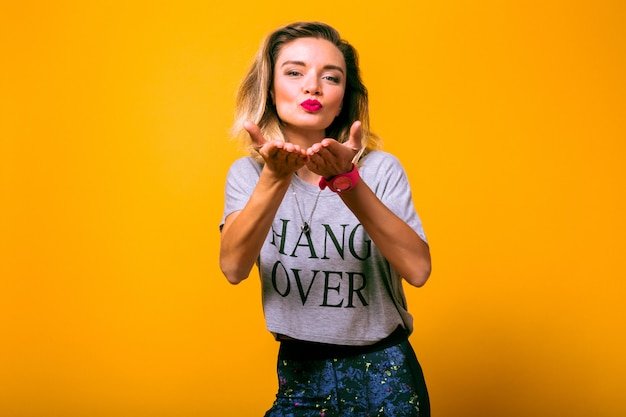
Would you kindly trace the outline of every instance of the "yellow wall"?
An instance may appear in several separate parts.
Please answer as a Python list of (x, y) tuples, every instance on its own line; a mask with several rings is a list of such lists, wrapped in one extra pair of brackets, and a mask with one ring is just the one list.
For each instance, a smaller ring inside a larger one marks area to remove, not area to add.
[(434, 274), (424, 289), (406, 289), (418, 328), (412, 338), (429, 382), (436, 417), (625, 416), (626, 338), (624, 242), (626, 127), (626, 10), (624, 1), (439, 1), (296, 3), (184, 1), (4, 1), (0, 4), (0, 339), (0, 415), (10, 417), (139, 417), (260, 416), (273, 400), (276, 345), (264, 329), (256, 277), (234, 288), (225, 282), (217, 266), (218, 231), (227, 165), (241, 153), (227, 137), (235, 88), (263, 36), (278, 25), (298, 19), (321, 19), (334, 25), (360, 49), (364, 80), (371, 90), (373, 128), (406, 166), (433, 250)]

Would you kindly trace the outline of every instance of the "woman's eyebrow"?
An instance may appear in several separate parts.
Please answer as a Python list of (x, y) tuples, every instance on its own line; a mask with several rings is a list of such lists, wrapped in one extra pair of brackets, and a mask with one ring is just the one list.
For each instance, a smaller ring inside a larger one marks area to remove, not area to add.
[[(287, 65), (307, 66), (305, 65), (307, 64), (303, 61), (293, 60), (290, 60), (286, 61), (281, 64), (281, 68)], [(327, 64), (322, 68), (327, 69), (336, 70), (344, 74), (344, 71), (342, 67), (335, 65), (331, 64)]]

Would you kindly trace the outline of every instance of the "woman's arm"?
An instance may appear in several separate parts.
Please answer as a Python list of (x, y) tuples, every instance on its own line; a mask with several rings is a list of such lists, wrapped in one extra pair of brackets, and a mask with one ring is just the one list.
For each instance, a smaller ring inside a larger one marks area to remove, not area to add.
[[(431, 260), (429, 247), (415, 231), (406, 222), (391, 211), (368, 186), (364, 181), (359, 181), (353, 189), (347, 192), (338, 193), (349, 209), (353, 212), (381, 252), (395, 270), (409, 283), (418, 287), (424, 285), (430, 275), (431, 269)], [(352, 127), (349, 140), (345, 144), (340, 144), (333, 140), (326, 139), (308, 150), (310, 161), (307, 165), (313, 171), (327, 178), (351, 170), (351, 159), (354, 155), (355, 150), (361, 148), (361, 139), (360, 122), (355, 122)]]
[(425, 284), (431, 272), (431, 260), (429, 247), (422, 239), (409, 225), (390, 210), (363, 181), (359, 181), (353, 189), (347, 192), (340, 193), (340, 197), (358, 219), (381, 252), (395, 270), (410, 284), (419, 287)]
[(244, 208), (240, 211), (232, 213), (226, 217), (221, 233), (220, 251), (219, 260), (221, 270), (229, 282), (236, 284), (247, 278), (258, 257), (263, 244), (278, 209), (290, 184), (294, 172), (305, 164), (307, 160), (306, 154), (298, 146), (280, 141), (266, 141), (263, 137), (259, 128), (254, 123), (248, 123), (244, 126), (249, 132), (255, 148), (264, 159), (264, 165), (257, 184)]
[(240, 211), (232, 213), (226, 218), (221, 233), (220, 258), (220, 268), (230, 283), (237, 284), (249, 276), (249, 274), (257, 259), (278, 208), (291, 182), (291, 177), (278, 177), (264, 166), (258, 182), (246, 206)]

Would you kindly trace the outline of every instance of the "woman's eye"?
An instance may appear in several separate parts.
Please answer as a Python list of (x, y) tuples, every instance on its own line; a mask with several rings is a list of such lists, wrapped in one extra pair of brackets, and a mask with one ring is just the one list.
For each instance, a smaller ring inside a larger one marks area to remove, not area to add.
[(291, 70), (286, 72), (286, 75), (291, 76), (297, 76), (301, 74), (297, 71), (295, 70)]
[(339, 83), (340, 80), (339, 77), (334, 76), (330, 75), (328, 75), (324, 77), (324, 78), (334, 83)]

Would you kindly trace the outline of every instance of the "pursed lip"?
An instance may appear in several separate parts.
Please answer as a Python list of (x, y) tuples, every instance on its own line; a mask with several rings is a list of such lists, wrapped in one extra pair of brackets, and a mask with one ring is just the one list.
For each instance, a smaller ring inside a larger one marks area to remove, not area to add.
[(311, 99), (308, 99), (301, 103), (301, 107), (310, 112), (316, 112), (322, 109), (322, 105), (319, 101)]

